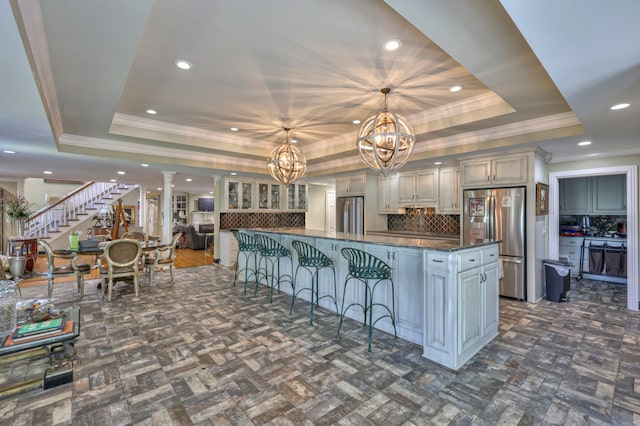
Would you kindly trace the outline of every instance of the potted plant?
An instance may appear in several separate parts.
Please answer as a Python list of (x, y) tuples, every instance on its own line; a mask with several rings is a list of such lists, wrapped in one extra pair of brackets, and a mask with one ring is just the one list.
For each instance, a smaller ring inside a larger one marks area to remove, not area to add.
[(27, 224), (32, 213), (31, 209), (33, 205), (28, 202), (21, 193), (14, 198), (10, 200), (6, 203), (6, 213), (8, 218), (13, 225), (17, 227), (17, 238), (24, 238), (24, 226)]

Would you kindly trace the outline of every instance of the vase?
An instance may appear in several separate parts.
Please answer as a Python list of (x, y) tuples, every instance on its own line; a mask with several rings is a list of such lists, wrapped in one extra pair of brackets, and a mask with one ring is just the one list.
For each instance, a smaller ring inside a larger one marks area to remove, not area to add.
[(16, 234), (18, 239), (24, 239), (24, 226), (25, 224), (23, 220), (16, 220), (15, 222), (16, 230)]
[(0, 280), (0, 344), (4, 343), (5, 338), (12, 334), (16, 327), (17, 323), (16, 311), (17, 295), (16, 284), (10, 280)]

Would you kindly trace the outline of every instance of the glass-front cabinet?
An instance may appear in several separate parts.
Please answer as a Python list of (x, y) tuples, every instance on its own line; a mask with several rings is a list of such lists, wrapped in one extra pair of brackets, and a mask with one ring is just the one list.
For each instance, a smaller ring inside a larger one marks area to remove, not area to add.
[(306, 184), (299, 183), (288, 185), (287, 190), (287, 210), (307, 211), (307, 196), (308, 187)]
[(262, 211), (265, 210), (280, 210), (282, 207), (281, 201), (282, 197), (282, 189), (280, 184), (274, 183), (262, 182), (258, 182), (258, 210)]
[(226, 208), (231, 211), (236, 210), (251, 210), (253, 206), (252, 201), (253, 194), (252, 193), (253, 181), (230, 180), (226, 180)]

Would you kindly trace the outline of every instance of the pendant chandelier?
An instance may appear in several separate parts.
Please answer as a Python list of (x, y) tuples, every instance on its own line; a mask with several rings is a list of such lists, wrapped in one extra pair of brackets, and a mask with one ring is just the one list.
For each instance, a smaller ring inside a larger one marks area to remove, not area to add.
[(306, 160), (303, 154), (298, 148), (291, 145), (289, 139), (289, 134), (290, 128), (283, 128), (286, 133), (286, 140), (284, 144), (274, 149), (271, 153), (267, 163), (270, 175), (276, 180), (286, 185), (294, 182), (303, 176), (306, 170)]
[(387, 96), (390, 91), (389, 87), (380, 90), (384, 95), (384, 104), (383, 111), (365, 121), (360, 128), (358, 132), (357, 144), (360, 155), (368, 167), (380, 171), (385, 175), (388, 171), (400, 168), (407, 162), (413, 150), (415, 142), (415, 134), (409, 122), (403, 117), (388, 111), (387, 102)]

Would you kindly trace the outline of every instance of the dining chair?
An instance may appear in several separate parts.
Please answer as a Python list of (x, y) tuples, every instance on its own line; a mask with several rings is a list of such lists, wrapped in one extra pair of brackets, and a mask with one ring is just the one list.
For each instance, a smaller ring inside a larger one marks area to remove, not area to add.
[(128, 231), (123, 234), (120, 238), (123, 239), (135, 239), (133, 240), (143, 241), (143, 242), (147, 240), (146, 236), (143, 232), (137, 231)]
[[(91, 265), (86, 263), (78, 263), (80, 256), (76, 253), (71, 253), (59, 254), (55, 253), (49, 243), (40, 239), (39, 244), (44, 250), (47, 260), (47, 270), (44, 275), (48, 278), (47, 295), (48, 299), (52, 296), (54, 281), (57, 278), (76, 276), (77, 289), (80, 293), (80, 299), (84, 294), (84, 275), (90, 273), (91, 269)], [(65, 261), (62, 265), (60, 261), (56, 266), (56, 260)]]
[(132, 239), (118, 239), (110, 242), (105, 245), (102, 259), (99, 262), (99, 268), (100, 276), (103, 280), (102, 289), (102, 296), (108, 291), (108, 301), (111, 301), (112, 291), (114, 284), (119, 281), (133, 282), (136, 297), (139, 293), (139, 277), (144, 271), (144, 256), (142, 246), (140, 242)]
[(169, 268), (171, 279), (171, 284), (175, 284), (174, 275), (174, 268), (177, 244), (183, 234), (179, 233), (173, 235), (171, 243), (166, 246), (156, 247), (153, 251), (153, 256), (145, 256), (145, 267), (148, 272), (150, 286), (153, 282), (153, 272), (159, 267), (163, 268), (168, 266)]

